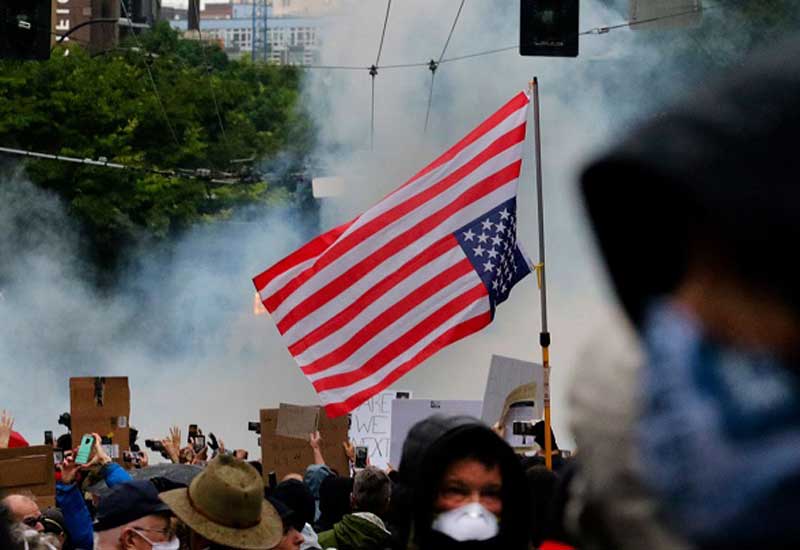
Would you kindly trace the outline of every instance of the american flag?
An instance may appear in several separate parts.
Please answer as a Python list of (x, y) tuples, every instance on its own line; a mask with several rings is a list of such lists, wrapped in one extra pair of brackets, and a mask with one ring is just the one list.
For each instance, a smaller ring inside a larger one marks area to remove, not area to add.
[(329, 417), (345, 414), (390, 385), (441, 348), (483, 328), (493, 320), (496, 306), (507, 298), (512, 287), (532, 270), (516, 239), (516, 197), (524, 144), (529, 97), (521, 92), (470, 133), (387, 197), (353, 220), (320, 235), (253, 279), (257, 292), (288, 345), (288, 349), (321, 398)]

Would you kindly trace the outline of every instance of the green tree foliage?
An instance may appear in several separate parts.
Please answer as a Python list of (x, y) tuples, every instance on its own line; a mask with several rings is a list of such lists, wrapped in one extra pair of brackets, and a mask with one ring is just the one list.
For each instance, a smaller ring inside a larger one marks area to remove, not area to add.
[[(218, 46), (181, 39), (164, 21), (151, 31), (123, 42), (118, 49), (91, 56), (79, 45), (57, 46), (49, 62), (0, 61), (0, 145), (83, 158), (106, 158), (111, 162), (163, 170), (205, 168), (218, 171), (238, 170), (235, 159), (252, 158), (259, 161), (280, 155), (299, 164), (311, 148), (312, 128), (299, 106), (301, 71), (291, 68), (229, 60)], [(82, 223), (90, 251), (99, 268), (113, 269), (128, 246), (143, 239), (168, 237), (195, 223), (229, 216), (239, 206), (248, 204), (283, 205), (292, 199), (291, 188), (262, 181), (219, 186), (203, 180), (50, 161), (32, 160), (27, 163), (27, 173), (34, 183), (61, 196), (74, 216)]]

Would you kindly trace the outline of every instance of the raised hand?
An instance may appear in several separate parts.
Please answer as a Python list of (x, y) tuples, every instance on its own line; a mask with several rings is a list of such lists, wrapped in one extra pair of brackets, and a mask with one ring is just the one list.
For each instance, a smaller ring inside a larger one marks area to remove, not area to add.
[(318, 451), (320, 449), (322, 438), (319, 431), (309, 434), (309, 441), (311, 448)]
[(4, 409), (0, 415), (0, 449), (4, 448), (8, 448), (10, 438), (13, 427), (14, 421), (13, 417)]
[(355, 447), (352, 441), (346, 441), (342, 443), (345, 454), (350, 462), (353, 463), (355, 462)]

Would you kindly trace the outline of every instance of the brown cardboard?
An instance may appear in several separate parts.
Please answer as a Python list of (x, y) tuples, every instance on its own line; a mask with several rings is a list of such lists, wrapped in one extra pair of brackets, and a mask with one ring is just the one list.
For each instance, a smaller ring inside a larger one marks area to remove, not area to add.
[(112, 443), (119, 446), (120, 457), (130, 446), (129, 422), (130, 416), (130, 392), (127, 377), (101, 377), (102, 396), (101, 402), (96, 399), (95, 385), (96, 377), (70, 378), (71, 417), (73, 441), (76, 446), (84, 434), (98, 433), (99, 435), (112, 438)]
[(320, 406), (302, 406), (280, 403), (278, 417), (276, 428), (276, 435), (298, 439), (306, 441), (309, 439), (309, 434), (317, 431), (319, 427)]
[[(269, 472), (275, 471), (279, 480), (290, 473), (303, 474), (308, 466), (314, 463), (314, 455), (308, 441), (276, 435), (279, 409), (262, 409), (260, 412), (263, 472), (265, 484), (268, 480)], [(346, 416), (330, 419), (322, 409), (319, 416), (319, 431), (322, 438), (321, 450), (327, 465), (343, 476), (349, 476), (349, 463), (342, 446), (348, 439), (349, 418)]]
[(29, 492), (36, 496), (37, 502), (41, 508), (55, 505), (55, 473), (52, 447), (46, 446), (37, 446), (9, 449), (0, 449), (0, 495), (20, 491)]

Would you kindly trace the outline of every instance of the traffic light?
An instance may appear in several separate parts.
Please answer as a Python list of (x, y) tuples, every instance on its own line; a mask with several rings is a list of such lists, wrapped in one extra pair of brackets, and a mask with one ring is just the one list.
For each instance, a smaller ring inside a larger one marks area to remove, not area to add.
[(524, 56), (544, 56), (577, 57), (579, 47), (579, 0), (521, 0), (520, 33), (520, 54)]
[(33, 59), (44, 60), (49, 59), (51, 40), (51, 14), (52, 4), (51, 0), (1, 0), (0, 5), (0, 59)]

